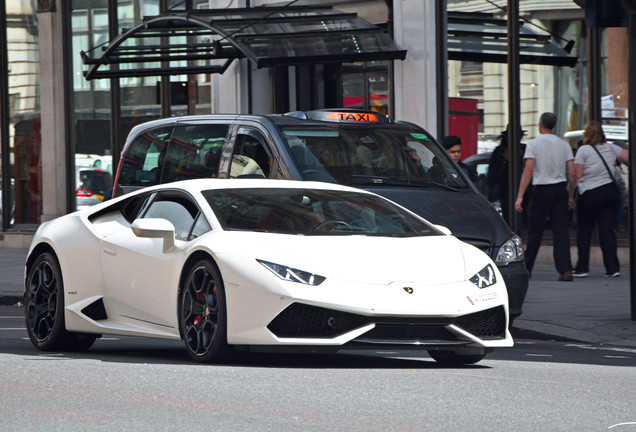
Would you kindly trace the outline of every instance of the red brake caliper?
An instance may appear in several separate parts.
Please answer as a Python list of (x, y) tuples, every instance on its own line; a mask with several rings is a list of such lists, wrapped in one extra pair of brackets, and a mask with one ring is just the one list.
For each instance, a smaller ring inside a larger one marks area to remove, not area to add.
[[(200, 322), (202, 317), (201, 315), (197, 315), (194, 320), (193, 324), (196, 325)], [(196, 300), (199, 302), (203, 301), (202, 300), (200, 293), (196, 293)]]

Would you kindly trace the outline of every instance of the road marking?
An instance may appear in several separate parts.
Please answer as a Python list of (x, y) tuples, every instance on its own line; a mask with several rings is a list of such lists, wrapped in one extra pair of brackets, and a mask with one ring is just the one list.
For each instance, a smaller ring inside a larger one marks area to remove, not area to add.
[(20, 327), (18, 328), (0, 328), (0, 331), (19, 330), (26, 330), (26, 328), (24, 327)]
[(529, 353), (531, 354), (526, 354), (526, 356), (539, 357), (553, 357), (553, 355), (547, 354), (535, 354)]
[(575, 347), (584, 349), (595, 350), (612, 351), (619, 352), (632, 353), (636, 354), (636, 349), (624, 348), (617, 347), (599, 346), (595, 346), (575, 344), (569, 344), (564, 346), (569, 347)]
[(631, 425), (636, 425), (636, 422), (627, 422), (625, 423), (619, 423), (611, 426), (607, 429), (611, 429), (618, 426)]

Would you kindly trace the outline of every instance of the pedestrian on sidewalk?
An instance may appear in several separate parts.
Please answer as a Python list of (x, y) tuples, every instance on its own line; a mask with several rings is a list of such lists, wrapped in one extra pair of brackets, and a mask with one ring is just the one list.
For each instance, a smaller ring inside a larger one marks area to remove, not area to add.
[[(628, 151), (616, 145), (607, 143), (601, 124), (595, 121), (590, 121), (585, 125), (583, 137), (583, 145), (578, 149), (574, 160), (575, 176), (575, 181), (578, 186), (579, 197), (577, 204), (577, 238), (578, 260), (573, 277), (588, 277), (592, 231), (596, 223), (606, 273), (608, 277), (620, 277), (620, 267), (617, 251), (617, 242), (614, 228), (621, 202), (619, 190), (615, 177), (615, 168), (617, 160), (626, 164), (628, 160)], [(572, 189), (570, 199), (574, 198)]]
[(528, 271), (532, 271), (546, 224), (549, 219), (553, 233), (553, 255), (559, 281), (573, 281), (568, 228), (569, 222), (568, 205), (574, 206), (574, 201), (568, 198), (574, 194), (575, 178), (572, 150), (568, 143), (553, 134), (553, 130), (556, 125), (556, 115), (547, 111), (541, 115), (539, 123), (540, 135), (528, 143), (524, 155), (525, 165), (520, 182), (518, 194), (515, 204), (515, 210), (521, 214), (524, 194), (532, 181), (533, 189), (528, 205), (528, 228), (526, 252), (526, 264)]

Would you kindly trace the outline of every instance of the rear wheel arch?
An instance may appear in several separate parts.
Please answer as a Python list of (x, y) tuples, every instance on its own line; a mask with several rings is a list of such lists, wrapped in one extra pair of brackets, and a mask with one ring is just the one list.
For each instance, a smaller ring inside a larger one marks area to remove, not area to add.
[(24, 305), (25, 321), (30, 340), (37, 349), (48, 351), (56, 350), (73, 351), (83, 351), (88, 349), (100, 335), (75, 332), (68, 332), (65, 325), (64, 284), (59, 259), (50, 245), (42, 244), (35, 247), (27, 260), (27, 271), (25, 281)]
[[(54, 257), (59, 267), (59, 259), (55, 251), (52, 246), (47, 243), (40, 243), (36, 246), (35, 246), (27, 258), (25, 265), (26, 266), (25, 281), (24, 279), (25, 288), (26, 290), (26, 280), (33, 264), (42, 253), (48, 252)], [(61, 275), (62, 279), (63, 284), (63, 275)]]

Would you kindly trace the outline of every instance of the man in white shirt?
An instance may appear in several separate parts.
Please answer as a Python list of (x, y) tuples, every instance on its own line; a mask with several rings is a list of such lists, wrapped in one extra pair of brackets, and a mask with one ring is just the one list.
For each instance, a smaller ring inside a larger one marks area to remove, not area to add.
[(517, 199), (515, 203), (515, 209), (518, 213), (523, 211), (522, 203), (524, 194), (531, 180), (533, 185), (533, 189), (528, 206), (528, 236), (526, 250), (526, 266), (531, 273), (540, 245), (546, 223), (550, 219), (553, 234), (553, 255), (556, 269), (559, 274), (558, 281), (573, 281), (568, 228), (569, 221), (568, 210), (568, 205), (573, 207), (574, 203), (569, 201), (568, 189), (576, 187), (572, 148), (567, 143), (552, 133), (556, 123), (556, 116), (552, 113), (546, 112), (541, 115), (539, 125), (540, 135), (528, 143), (524, 154), (525, 166), (521, 179)]

